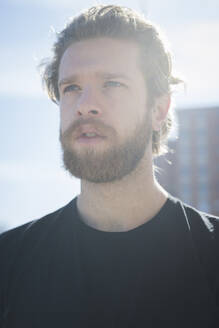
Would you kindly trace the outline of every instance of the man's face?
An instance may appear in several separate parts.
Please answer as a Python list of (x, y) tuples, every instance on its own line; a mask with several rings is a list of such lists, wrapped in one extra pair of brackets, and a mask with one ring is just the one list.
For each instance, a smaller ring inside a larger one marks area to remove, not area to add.
[(70, 46), (64, 53), (60, 63), (59, 72), (60, 112), (61, 116), (60, 139), (63, 151), (63, 159), (65, 167), (73, 176), (96, 183), (105, 182), (111, 182), (122, 178), (133, 171), (144, 156), (146, 151), (151, 155), (151, 112), (147, 106), (148, 99), (145, 81), (139, 67), (139, 49), (135, 43), (107, 38), (98, 38), (77, 42)]

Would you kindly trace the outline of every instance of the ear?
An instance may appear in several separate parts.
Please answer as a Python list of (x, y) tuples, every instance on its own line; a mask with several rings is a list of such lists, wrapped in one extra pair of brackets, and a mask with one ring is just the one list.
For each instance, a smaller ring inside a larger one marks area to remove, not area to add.
[(165, 119), (168, 113), (168, 111), (170, 107), (171, 102), (171, 98), (170, 95), (164, 95), (164, 96), (157, 98), (153, 107), (152, 112), (152, 127), (154, 131), (159, 131), (161, 128), (162, 123)]

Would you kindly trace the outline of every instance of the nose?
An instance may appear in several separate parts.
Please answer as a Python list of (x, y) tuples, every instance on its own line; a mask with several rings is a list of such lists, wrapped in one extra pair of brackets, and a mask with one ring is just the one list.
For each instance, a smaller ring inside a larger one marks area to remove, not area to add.
[(91, 88), (85, 88), (81, 93), (78, 99), (76, 107), (76, 112), (78, 116), (98, 116), (102, 113), (100, 104), (99, 103), (97, 97), (97, 92)]

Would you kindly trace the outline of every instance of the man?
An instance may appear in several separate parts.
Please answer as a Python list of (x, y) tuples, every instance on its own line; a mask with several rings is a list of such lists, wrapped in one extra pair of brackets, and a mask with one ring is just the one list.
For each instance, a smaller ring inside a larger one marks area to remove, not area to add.
[(59, 35), (53, 49), (54, 55), (51, 61), (46, 64), (43, 76), (50, 98), (60, 106), (60, 137), (65, 167), (72, 175), (81, 178), (81, 194), (64, 207), (40, 219), (3, 233), (0, 240), (1, 259), (0, 300), (0, 315), (2, 327), (190, 327), (218, 327), (217, 315), (218, 307), (218, 260), (218, 218), (201, 213), (169, 195), (157, 182), (154, 175), (153, 158), (165, 152), (165, 144), (172, 122), (169, 109), (172, 85), (180, 83), (180, 79), (173, 77), (171, 70), (171, 58), (156, 28), (142, 17), (130, 9), (111, 5), (99, 5), (91, 8), (73, 18)]

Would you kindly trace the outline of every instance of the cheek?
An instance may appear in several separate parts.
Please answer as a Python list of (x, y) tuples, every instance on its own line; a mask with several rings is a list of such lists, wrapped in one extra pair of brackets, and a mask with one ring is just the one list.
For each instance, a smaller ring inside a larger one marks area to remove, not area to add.
[(126, 111), (122, 113), (120, 111), (116, 116), (116, 120), (114, 117), (113, 119), (115, 123), (116, 128), (118, 135), (122, 138), (127, 138), (127, 136), (131, 135), (135, 132), (136, 128), (140, 121), (136, 115), (133, 115), (133, 112), (134, 108), (128, 108), (128, 105), (126, 108)]
[(73, 109), (70, 104), (66, 104), (65, 102), (61, 101), (60, 104), (60, 124), (61, 132), (65, 132), (72, 123), (73, 119)]

